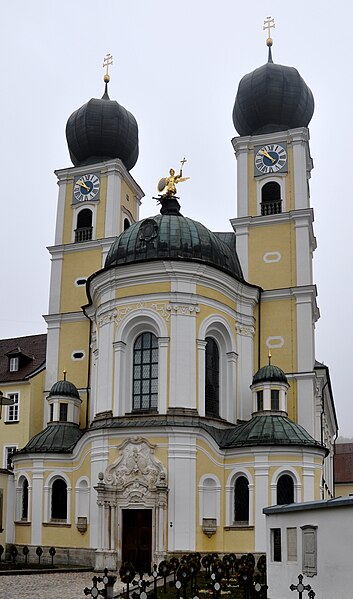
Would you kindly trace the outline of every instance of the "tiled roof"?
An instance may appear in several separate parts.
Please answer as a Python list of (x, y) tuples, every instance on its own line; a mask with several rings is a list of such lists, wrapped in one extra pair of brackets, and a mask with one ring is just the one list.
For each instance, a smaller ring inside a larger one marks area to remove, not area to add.
[(334, 473), (335, 483), (353, 483), (353, 443), (337, 443), (335, 448), (334, 465)]
[(65, 422), (66, 423), (49, 423), (46, 428), (31, 439), (24, 448), (17, 453), (70, 453), (79, 439), (83, 436), (83, 431), (79, 429), (77, 424)]
[[(46, 355), (46, 344), (47, 334), (41, 334), (0, 340), (0, 383), (15, 382), (24, 380), (28, 378), (40, 367), (45, 365)], [(9, 357), (18, 355), (23, 357), (19, 364), (19, 370), (14, 372), (9, 372)]]

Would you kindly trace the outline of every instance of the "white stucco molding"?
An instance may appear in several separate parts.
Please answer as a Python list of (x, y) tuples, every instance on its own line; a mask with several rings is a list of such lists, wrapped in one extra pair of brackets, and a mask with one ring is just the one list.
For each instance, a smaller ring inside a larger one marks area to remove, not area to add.
[[(221, 489), (221, 485), (219, 480), (217, 476), (213, 474), (209, 473), (201, 476), (198, 487), (199, 493), (199, 525), (202, 526), (204, 516), (205, 517), (212, 517), (216, 516), (216, 520), (217, 526), (220, 526), (220, 511)], [(214, 497), (214, 503), (215, 513), (211, 516), (205, 515), (205, 495), (207, 492), (211, 493)], [(207, 480), (211, 480), (214, 484), (208, 487), (205, 484)]]
[(294, 487), (294, 502), (300, 502), (302, 499), (302, 485), (298, 471), (293, 467), (286, 464), (280, 467), (273, 473), (270, 484), (271, 488), (271, 505), (276, 505), (277, 501), (277, 486), (279, 478), (283, 475), (289, 475), (293, 479)]
[(248, 469), (240, 465), (238, 467), (234, 468), (228, 476), (225, 489), (226, 497), (226, 519), (225, 526), (232, 526), (234, 523), (234, 502), (235, 482), (240, 476), (244, 476), (247, 478), (249, 485), (249, 526), (253, 526), (254, 522), (254, 493), (255, 487), (253, 478)]

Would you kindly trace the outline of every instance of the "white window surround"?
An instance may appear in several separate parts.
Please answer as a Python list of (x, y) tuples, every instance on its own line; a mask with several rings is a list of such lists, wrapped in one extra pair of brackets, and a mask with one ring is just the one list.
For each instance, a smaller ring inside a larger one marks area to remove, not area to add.
[[(71, 359), (74, 361), (77, 361), (84, 360), (86, 356), (85, 351), (82, 349), (77, 349), (73, 351), (71, 355)], [(83, 355), (79, 357), (75, 357), (75, 354), (81, 354)]]
[(18, 449), (18, 444), (14, 443), (12, 444), (4, 445), (3, 452), (3, 468), (7, 469), (8, 460), (9, 452), (12, 456), (12, 453)]
[(49, 523), (52, 521), (51, 516), (51, 504), (52, 490), (52, 486), (55, 480), (60, 479), (65, 481), (67, 486), (67, 516), (66, 523), (71, 523), (71, 514), (70, 510), (71, 500), (71, 487), (69, 479), (65, 473), (59, 472), (61, 473), (53, 473), (48, 476), (44, 485), (44, 522)]
[(5, 422), (19, 422), (20, 416), (20, 396), (19, 392), (10, 392), (12, 393), (7, 393), (7, 397), (14, 400), (15, 404), (11, 406), (7, 406), (6, 409), (6, 415)]
[(78, 480), (75, 486), (75, 518), (76, 524), (79, 517), (87, 517), (87, 523), (89, 523), (89, 516), (90, 494), (90, 482), (87, 476), (81, 476)]
[[(198, 488), (199, 490), (199, 523), (202, 527), (203, 518), (207, 518), (211, 517), (216, 519), (217, 526), (220, 526), (220, 511), (221, 489), (221, 485), (219, 479), (215, 475), (211, 474), (204, 474), (200, 479)], [(206, 496), (207, 492), (211, 494), (212, 500), (213, 513), (209, 514), (205, 513), (206, 503)], [(208, 485), (209, 480), (213, 484)]]
[(262, 190), (263, 186), (268, 183), (273, 182), (277, 183), (280, 187), (281, 198), (282, 202), (282, 213), (287, 211), (286, 204), (286, 197), (285, 192), (286, 194), (285, 182), (286, 176), (282, 175), (283, 176), (273, 176), (265, 175), (262, 179), (262, 177), (256, 179), (257, 189), (256, 191), (257, 195), (257, 215), (261, 217), (261, 212)]
[(97, 207), (97, 201), (87, 201), (76, 205), (76, 204), (72, 206), (73, 211), (72, 214), (72, 243), (75, 243), (75, 231), (77, 228), (77, 222), (79, 213), (83, 210), (88, 208), (92, 213), (92, 240), (96, 239), (95, 238), (96, 227)]
[(27, 521), (31, 520), (30, 513), (31, 515), (31, 501), (32, 489), (28, 475), (24, 474), (20, 474), (17, 481), (16, 488), (16, 521), (22, 521), (22, 514), (23, 492), (23, 484), (26, 479), (28, 483), (28, 514)]
[(293, 479), (294, 485), (294, 502), (297, 503), (302, 501), (302, 485), (297, 471), (293, 467), (285, 466), (287, 467), (282, 467), (275, 471), (272, 478), (271, 483), (271, 505), (277, 505), (277, 486), (279, 478), (283, 475), (289, 475)]
[(17, 357), (11, 357), (9, 363), (9, 371), (12, 372), (17, 372), (19, 368), (19, 356), (15, 356)]
[(246, 477), (249, 483), (249, 519), (248, 526), (254, 526), (254, 484), (253, 479), (249, 471), (246, 468), (240, 467), (232, 471), (227, 480), (226, 487), (226, 526), (234, 526), (234, 503), (235, 483), (236, 479), (242, 476)]
[[(237, 357), (235, 339), (228, 321), (220, 315), (211, 315), (204, 320), (200, 325), (197, 342), (199, 381), (198, 409), (200, 416), (205, 416), (205, 360), (206, 338), (211, 337), (216, 341), (219, 352), (219, 416), (234, 423), (235, 415), (236, 381), (236, 363)], [(232, 398), (232, 402), (227, 402), (227, 398)]]
[(126, 316), (120, 325), (116, 341), (113, 343), (114, 351), (114, 393), (113, 416), (121, 416), (132, 411), (132, 389), (133, 367), (133, 350), (134, 344), (138, 336), (145, 332), (152, 332), (158, 339), (158, 413), (165, 414), (167, 410), (167, 365), (169, 340), (168, 331), (164, 320), (152, 310), (144, 309), (140, 314), (133, 313)]
[(75, 286), (79, 288), (84, 286), (86, 285), (87, 277), (85, 276), (81, 276), (83, 277), (77, 277), (75, 280)]

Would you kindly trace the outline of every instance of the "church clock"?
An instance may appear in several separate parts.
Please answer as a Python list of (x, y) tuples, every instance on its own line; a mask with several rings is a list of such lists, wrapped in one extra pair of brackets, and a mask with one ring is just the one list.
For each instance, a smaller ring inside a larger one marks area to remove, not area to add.
[(85, 174), (75, 180), (74, 188), (73, 193), (73, 202), (75, 203), (79, 202), (97, 200), (100, 189), (100, 179), (98, 175), (94, 174)]
[(287, 171), (287, 154), (286, 147), (283, 145), (273, 143), (275, 144), (268, 144), (255, 149), (255, 176), (266, 174), (275, 173), (279, 171), (283, 172)]

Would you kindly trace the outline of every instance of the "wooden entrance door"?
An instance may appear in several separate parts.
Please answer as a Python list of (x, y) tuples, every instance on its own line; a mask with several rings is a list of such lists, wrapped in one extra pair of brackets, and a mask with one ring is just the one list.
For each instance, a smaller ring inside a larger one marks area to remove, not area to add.
[(122, 514), (123, 527), (122, 536), (122, 562), (128, 561), (135, 565), (136, 571), (150, 572), (151, 568), (152, 554), (152, 509), (123, 509)]

